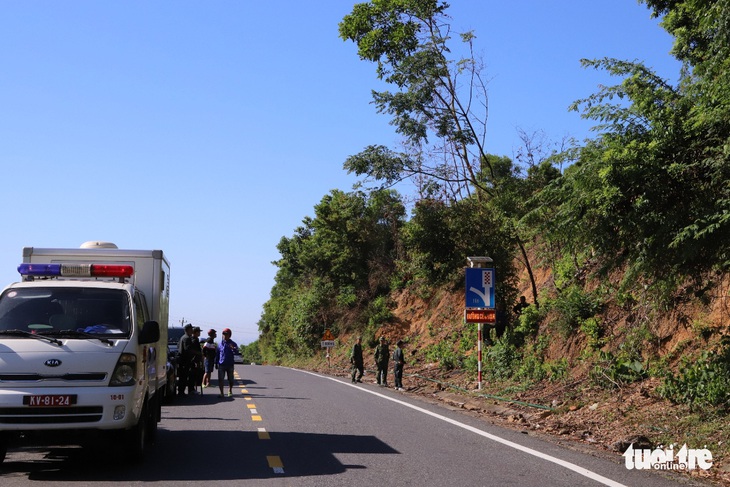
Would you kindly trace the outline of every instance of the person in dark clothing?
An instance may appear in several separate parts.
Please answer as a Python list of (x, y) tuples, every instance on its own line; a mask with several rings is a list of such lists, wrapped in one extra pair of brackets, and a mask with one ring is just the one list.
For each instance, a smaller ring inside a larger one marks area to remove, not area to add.
[(352, 366), (352, 382), (362, 382), (362, 378), (364, 374), (364, 362), (361, 341), (362, 341), (361, 337), (357, 337), (356, 343), (354, 345), (352, 350), (350, 359)]
[(190, 371), (190, 380), (188, 388), (190, 394), (197, 395), (198, 393), (198, 387), (202, 385), (203, 371), (203, 358), (201, 344), (200, 342), (201, 328), (196, 326), (193, 329), (191, 350), (192, 356)]
[(215, 361), (217, 353), (217, 344), (215, 341), (217, 334), (216, 330), (210, 329), (208, 333), (208, 337), (202, 348), (204, 361), (204, 373), (202, 387), (205, 388), (210, 386), (210, 381), (215, 365)]
[(523, 294), (520, 298), (519, 302), (513, 307), (513, 312), (518, 318), (522, 313), (522, 312), (525, 308), (529, 307), (529, 303), (527, 303), (526, 298)]
[(404, 390), (402, 381), (404, 365), (405, 361), (404, 362), (403, 344), (404, 344), (402, 340), (397, 340), (396, 348), (393, 354), (394, 367), (395, 385), (395, 389), (399, 391)]
[(387, 376), (388, 364), (390, 356), (389, 352), (389, 348), (385, 338), (386, 337), (380, 336), (379, 344), (376, 348), (374, 355), (377, 371), (377, 385), (387, 386)]
[(185, 334), (180, 339), (178, 345), (178, 396), (186, 396), (185, 390), (188, 388), (190, 381), (190, 373), (192, 362), (193, 353), (192, 350), (192, 336), (193, 328), (192, 324), (186, 324), (184, 327)]

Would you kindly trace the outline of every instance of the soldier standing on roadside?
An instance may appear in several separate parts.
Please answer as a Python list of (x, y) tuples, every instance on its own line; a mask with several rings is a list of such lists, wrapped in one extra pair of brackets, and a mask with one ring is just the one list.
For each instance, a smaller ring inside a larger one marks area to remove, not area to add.
[(361, 382), (364, 372), (364, 363), (361, 342), (362, 338), (358, 336), (356, 342), (353, 347), (351, 354), (350, 360), (352, 365), (352, 383)]
[(379, 340), (379, 344), (376, 348), (374, 355), (377, 368), (377, 385), (387, 386), (387, 375), (389, 359), (390, 357), (388, 345), (384, 336), (381, 336)]
[(393, 354), (394, 366), (395, 386), (396, 390), (400, 391), (404, 390), (402, 382), (404, 363), (404, 354), (402, 348), (404, 342), (401, 340), (397, 340), (396, 348)]

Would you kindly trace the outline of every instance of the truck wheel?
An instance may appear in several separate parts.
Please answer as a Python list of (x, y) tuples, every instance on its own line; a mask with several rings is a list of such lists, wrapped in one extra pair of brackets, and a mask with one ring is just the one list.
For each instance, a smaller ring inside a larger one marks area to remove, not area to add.
[(157, 438), (158, 422), (161, 418), (161, 405), (159, 395), (160, 397), (162, 391), (160, 389), (160, 393), (155, 395), (154, 399), (149, 402), (147, 410), (149, 413), (147, 420), (147, 424), (146, 441), (150, 444), (154, 444)]
[(9, 435), (5, 434), (0, 434), (0, 464), (3, 462), (6, 456), (8, 448), (9, 442)]
[(148, 424), (149, 418), (148, 407), (145, 405), (136, 426), (126, 432), (125, 433), (125, 439), (124, 443), (126, 455), (131, 462), (138, 462), (142, 460), (144, 456), (145, 447), (147, 442)]
[(168, 382), (164, 389), (164, 398), (163, 402), (166, 404), (171, 404), (174, 402), (176, 391), (176, 384), (173, 380), (172, 382)]

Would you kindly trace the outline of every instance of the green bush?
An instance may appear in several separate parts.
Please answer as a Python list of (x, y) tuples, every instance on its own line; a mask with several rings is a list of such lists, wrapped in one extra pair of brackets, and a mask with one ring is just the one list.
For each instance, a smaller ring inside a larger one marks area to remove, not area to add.
[(339, 293), (337, 294), (336, 301), (338, 306), (345, 308), (352, 306), (356, 304), (357, 300), (356, 290), (354, 286), (344, 286), (339, 289)]
[[(458, 350), (462, 355), (466, 355), (469, 351), (477, 349), (478, 334), (478, 330), (476, 325), (469, 325), (462, 333), (461, 337), (460, 337)], [(486, 333), (487, 328), (483, 333)]]
[(645, 366), (639, 358), (622, 352), (616, 355), (610, 352), (600, 351), (598, 361), (590, 372), (589, 376), (592, 382), (597, 386), (609, 389), (619, 388), (627, 384), (646, 378), (648, 374)]
[(722, 408), (726, 410), (730, 408), (730, 347), (726, 346), (721, 352), (716, 354), (706, 351), (702, 352), (698, 360), (685, 357), (681, 361), (679, 373), (676, 375), (668, 374), (658, 389), (659, 395), (676, 403), (686, 404), (695, 410), (709, 406)]
[(464, 358), (463, 363), (463, 369), (467, 371), (472, 377), (476, 377), (478, 372), (478, 358), (477, 354), (472, 354)]
[(602, 347), (605, 343), (603, 336), (603, 330), (601, 326), (600, 320), (594, 317), (592, 317), (583, 321), (580, 326), (581, 331), (588, 337), (588, 346), (593, 349), (596, 350)]
[(568, 360), (565, 357), (555, 362), (546, 362), (544, 365), (548, 378), (551, 382), (555, 382), (567, 379), (568, 378), (569, 364)]
[(463, 366), (463, 359), (454, 352), (452, 343), (441, 341), (431, 345), (426, 349), (425, 354), (426, 359), (431, 362), (438, 362), (441, 369), (450, 370)]
[(536, 336), (538, 332), (539, 326), (543, 319), (543, 315), (539, 309), (533, 305), (530, 305), (522, 310), (517, 323), (514, 329), (515, 334), (523, 339)]
[(368, 321), (368, 325), (375, 326), (379, 326), (390, 321), (392, 319), (393, 315), (389, 305), (387, 297), (383, 296), (377, 296), (370, 304), (367, 309), (366, 313)]
[(545, 379), (547, 376), (543, 361), (540, 357), (532, 354), (524, 356), (520, 363), (515, 375), (519, 379), (530, 381), (539, 381)]
[(247, 345), (242, 345), (239, 347), (245, 363), (259, 363), (259, 364), (263, 362), (262, 355), (259, 346), (259, 339)]
[(521, 360), (521, 355), (516, 347), (503, 337), (499, 340), (491, 347), (487, 351), (485, 363), (485, 371), (494, 379), (507, 379), (513, 376), (515, 371)]
[(548, 307), (558, 313), (554, 323), (559, 331), (565, 336), (570, 336), (584, 321), (594, 316), (600, 311), (601, 305), (600, 301), (594, 294), (585, 292), (583, 289), (576, 285), (571, 285), (559, 293), (557, 297), (548, 302)]

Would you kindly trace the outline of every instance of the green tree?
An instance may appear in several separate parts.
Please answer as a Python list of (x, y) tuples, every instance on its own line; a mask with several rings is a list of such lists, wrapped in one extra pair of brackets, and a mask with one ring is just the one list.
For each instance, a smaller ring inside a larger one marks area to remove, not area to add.
[(655, 15), (662, 18), (661, 24), (675, 39), (672, 53), (683, 63), (684, 73), (680, 83), (689, 116), (684, 122), (686, 146), (685, 171), (695, 184), (696, 190), (689, 213), (690, 223), (678, 232), (672, 243), (676, 249), (685, 249), (689, 246), (702, 246), (706, 251), (696, 255), (697, 259), (711, 258), (713, 262), (719, 260), (724, 268), (730, 267), (730, 256), (728, 240), (730, 233), (730, 165), (727, 160), (730, 155), (730, 49), (730, 0), (718, 0), (703, 2), (692, 0), (646, 0), (646, 4), (654, 10)]
[[(525, 177), (510, 160), (493, 157), (485, 152), (488, 105), (486, 83), (482, 76), (483, 65), (474, 54), (474, 32), (458, 33), (461, 44), (453, 45), (453, 33), (446, 10), (447, 3), (431, 0), (375, 0), (355, 6), (339, 25), (341, 39), (355, 41), (361, 59), (377, 63), (377, 77), (393, 87), (393, 91), (372, 91), (377, 111), (389, 114), (397, 132), (403, 136), (405, 149), (400, 153), (379, 145), (372, 145), (346, 160), (344, 166), (348, 171), (382, 183), (386, 187), (408, 178), (416, 183), (422, 203), (417, 209), (416, 218), (424, 221), (414, 223), (413, 234), (418, 235), (421, 223), (432, 232), (440, 213), (432, 214), (436, 200), (442, 200), (448, 207), (459, 208), (455, 203), (473, 196), (480, 202), (488, 203), (501, 213), (482, 222), (482, 226), (510, 235), (506, 245), (517, 248), (532, 280), (533, 296), (537, 304), (537, 289), (526, 247), (526, 234), (518, 223), (525, 212), (516, 205), (508, 205), (507, 200), (513, 202), (530, 199), (530, 184), (519, 183)], [(431, 256), (441, 263), (438, 253), (447, 251), (453, 254), (458, 245), (445, 248), (449, 239), (430, 237), (434, 246), (424, 251), (428, 238), (419, 238), (421, 251), (415, 257)], [(430, 273), (453, 272), (453, 267), (433, 268)], [(535, 162), (531, 153), (530, 163)]]
[(366, 196), (363, 192), (347, 193), (334, 189), (314, 207), (315, 216), (305, 218), (292, 237), (283, 237), (277, 246), (282, 258), (274, 263), (278, 268), (270, 298), (265, 304), (259, 325), (262, 347), (280, 356), (290, 353), (299, 354), (312, 349), (318, 341), (325, 326), (330, 326), (351, 307), (364, 305), (376, 296), (388, 293), (390, 280), (400, 245), (400, 230), (405, 218), (405, 208), (397, 193), (390, 190), (375, 191)]
[[(433, 0), (374, 0), (356, 5), (339, 25), (340, 38), (356, 42), (360, 59), (377, 63), (377, 77), (395, 87), (396, 91), (373, 91), (374, 104), (379, 112), (391, 115), (396, 131), (404, 137), (406, 152), (397, 153), (383, 146), (370, 146), (360, 153), (347, 159), (344, 166), (348, 171), (367, 176), (391, 185), (403, 179), (418, 176), (424, 179), (426, 188), (438, 187), (447, 191), (452, 200), (470, 195), (475, 187), (489, 193), (489, 188), (476, 176), (483, 157), (488, 107), (486, 84), (481, 76), (481, 66), (472, 53), (474, 35), (469, 32), (459, 34), (469, 55), (458, 59), (449, 59), (450, 49), (446, 43), (452, 38), (445, 3)], [(429, 146), (429, 137), (436, 142)]]
[(577, 161), (542, 194), (543, 233), (553, 242), (560, 241), (572, 249), (590, 248), (603, 269), (628, 268), (625, 283), (632, 284), (641, 281), (670, 291), (689, 276), (700, 286), (707, 271), (715, 268), (726, 269), (730, 263), (730, 166), (730, 115), (727, 100), (730, 93), (730, 73), (727, 69), (730, 38), (728, 27), (728, 1), (699, 2), (689, 1), (646, 1), (656, 15), (663, 16), (662, 25), (677, 38), (673, 52), (683, 64), (678, 83), (674, 86), (641, 63), (612, 59), (582, 60), (585, 66), (603, 70), (624, 80), (619, 85), (605, 87), (595, 94), (574, 104), (573, 109), (582, 111), (582, 116), (596, 121), (597, 136), (569, 154)]
[(260, 364), (263, 362), (261, 353), (259, 339), (247, 345), (242, 345), (239, 347), (243, 357), (244, 363), (253, 363)]

